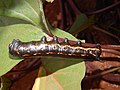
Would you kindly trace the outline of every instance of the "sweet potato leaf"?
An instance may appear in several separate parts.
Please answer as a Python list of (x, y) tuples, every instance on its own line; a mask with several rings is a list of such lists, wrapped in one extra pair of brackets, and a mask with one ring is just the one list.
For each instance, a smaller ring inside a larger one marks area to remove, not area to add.
[[(33, 90), (46, 90), (44, 89), (49, 90), (81, 90), (81, 82), (84, 76), (85, 72), (85, 67), (84, 62), (81, 62), (79, 58), (79, 61), (78, 59), (62, 58), (60, 59), (59, 57), (58, 59), (54, 58), (50, 59), (51, 58), (47, 59), (47, 58), (43, 60), (43, 61), (45, 68), (46, 70), (47, 68), (47, 72), (51, 72), (52, 73), (52, 74), (51, 74), (47, 76), (42, 77), (38, 77), (35, 82), (33, 88)], [(52, 72), (55, 72), (53, 73)]]
[(75, 21), (69, 31), (69, 33), (74, 34), (75, 34), (76, 31), (77, 33), (78, 28), (79, 30), (81, 26), (85, 24), (83, 23), (86, 23), (88, 19), (86, 15), (81, 13), (81, 14), (77, 16)]
[[(41, 29), (45, 29), (44, 22), (43, 23), (43, 18), (42, 18), (44, 14), (41, 12), (42, 6), (43, 3), (38, 4), (38, 0), (33, 0), (35, 1), (31, 0), (0, 0), (0, 16), (4, 16), (14, 18), (20, 19), (24, 21), (28, 21), (27, 22), (39, 27), (40, 26), (43, 28)], [(41, 5), (40, 9), (39, 6), (39, 5)]]
[(42, 30), (37, 28), (32, 25), (28, 24), (19, 24), (15, 25), (8, 26), (2, 27), (0, 27), (0, 44), (1, 42), (0, 46), (1, 50), (0, 48), (0, 58), (1, 56), (0, 61), (0, 76), (4, 74), (8, 71), (18, 63), (21, 61), (19, 60), (14, 60), (9, 57), (8, 46), (10, 42), (14, 39), (19, 39), (23, 41), (24, 41), (28, 42), (26, 41), (41, 40), (39, 39), (43, 36), (47, 36)]
[[(57, 57), (44, 57), (44, 55), (41, 59), (42, 62), (44, 67), (43, 66), (43, 70), (38, 74), (41, 74), (41, 77), (38, 77), (35, 82), (33, 88), (33, 90), (45, 90), (43, 89), (50, 90), (81, 90), (81, 82), (85, 74), (85, 65), (83, 59), (78, 58), (80, 59), (71, 58), (67, 57), (69, 58)], [(52, 30), (52, 33), (57, 36), (60, 37), (64, 38), (68, 38), (68, 39), (77, 41), (77, 39), (70, 34), (65, 32), (61, 30), (56, 28), (57, 29)], [(47, 75), (47, 73), (52, 73), (49, 75)]]
[[(7, 72), (22, 60), (20, 59), (16, 60), (9, 57), (9, 51), (8, 46), (10, 42), (14, 39), (19, 39), (22, 41), (27, 41), (25, 42), (32, 41), (39, 41), (42, 36), (48, 36), (43, 31), (48, 28), (44, 15), (42, 4), (42, 2), (40, 3), (36, 2), (39, 0), (0, 0), (0, 39), (0, 58), (0, 76), (1, 76)], [(44, 70), (46, 69), (52, 72), (49, 76), (45, 76), (48, 74), (44, 72), (41, 73), (44, 74), (44, 77), (39, 77), (40, 81), (42, 81), (42, 83), (37, 83), (40, 85), (36, 87), (42, 86), (41, 87), (41, 90), (44, 90), (44, 86), (46, 85), (46, 80), (47, 80), (49, 85), (48, 85), (47, 89), (49, 90), (53, 90), (53, 89), (57, 90), (61, 90), (66, 89), (64, 90), (70, 89), (68, 90), (73, 90), (73, 88), (76, 90), (80, 90), (80, 84), (85, 73), (85, 65), (83, 60), (81, 59), (68, 58), (56, 57), (42, 57), (42, 59), (41, 59), (45, 67)], [(66, 38), (67, 38), (71, 40), (77, 40), (75, 37), (70, 34), (59, 29), (54, 29), (54, 28), (50, 31), (55, 35), (59, 37)], [(1, 18), (1, 17), (5, 17), (3, 18)], [(36, 86), (36, 81), (35, 84)]]

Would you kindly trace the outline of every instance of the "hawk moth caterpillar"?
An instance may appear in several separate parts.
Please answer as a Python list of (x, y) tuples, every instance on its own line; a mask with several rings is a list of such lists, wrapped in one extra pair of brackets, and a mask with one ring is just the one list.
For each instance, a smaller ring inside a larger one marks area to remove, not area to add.
[(40, 41), (39, 41), (23, 42), (17, 39), (18, 40), (13, 40), (9, 45), (9, 52), (11, 55), (23, 58), (31, 57), (44, 56), (56, 56), (71, 57), (78, 57), (76, 58), (85, 57), (96, 57), (94, 58), (99, 59), (101, 54), (101, 49), (100, 45), (96, 45), (95, 47), (84, 47), (82, 46), (80, 41), (76, 42), (77, 43), (73, 45), (68, 42), (70, 41), (66, 38), (61, 42), (58, 41), (58, 37), (54, 36), (52, 40), (51, 41), (47, 41), (46, 37), (44, 36), (43, 36)]

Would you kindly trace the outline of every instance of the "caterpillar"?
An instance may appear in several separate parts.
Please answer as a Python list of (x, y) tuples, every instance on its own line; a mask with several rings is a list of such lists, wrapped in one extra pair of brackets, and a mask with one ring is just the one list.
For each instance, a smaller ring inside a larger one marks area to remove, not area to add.
[(47, 38), (44, 36), (43, 36), (40, 41), (39, 41), (23, 42), (17, 39), (12, 41), (9, 45), (9, 52), (11, 55), (23, 58), (30, 57), (45, 56), (56, 56), (71, 57), (78, 57), (76, 58), (85, 57), (96, 57), (94, 58), (99, 59), (101, 54), (101, 49), (100, 45), (96, 45), (95, 47), (84, 47), (82, 46), (80, 41), (76, 42), (77, 43), (73, 45), (68, 42), (70, 41), (66, 38), (61, 42), (58, 41), (58, 37), (56, 36), (55, 35), (51, 41), (47, 41)]

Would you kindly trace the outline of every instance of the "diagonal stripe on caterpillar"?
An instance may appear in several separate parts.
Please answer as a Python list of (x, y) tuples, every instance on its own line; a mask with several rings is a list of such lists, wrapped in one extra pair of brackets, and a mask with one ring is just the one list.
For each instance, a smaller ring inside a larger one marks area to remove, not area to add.
[(54, 36), (53, 39), (54, 40), (48, 41), (47, 40), (45, 36), (43, 36), (40, 41), (23, 42), (21, 42), (21, 41), (17, 39), (18, 40), (13, 40), (9, 45), (9, 52), (11, 55), (23, 58), (43, 56), (52, 56), (73, 57), (81, 58), (84, 57), (96, 57), (94, 58), (99, 59), (101, 54), (101, 49), (100, 45), (96, 45), (95, 47), (84, 47), (82, 46), (80, 41), (79, 40), (76, 44), (72, 45), (70, 44), (68, 39), (66, 37), (61, 43), (58, 41), (58, 37)]

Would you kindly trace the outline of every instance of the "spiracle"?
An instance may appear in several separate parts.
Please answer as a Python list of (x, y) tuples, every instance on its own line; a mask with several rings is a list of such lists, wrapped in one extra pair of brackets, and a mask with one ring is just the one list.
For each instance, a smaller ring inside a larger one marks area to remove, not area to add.
[(51, 41), (47, 41), (47, 38), (44, 36), (43, 36), (40, 41), (39, 41), (23, 42), (17, 39), (17, 40), (14, 39), (9, 45), (9, 53), (14, 56), (23, 58), (30, 57), (46, 56), (53, 56), (68, 57), (75, 57), (79, 58), (84, 57), (96, 57), (94, 58), (99, 59), (101, 54), (101, 49), (100, 45), (96, 45), (95, 47), (84, 47), (82, 46), (80, 41), (76, 42), (77, 43), (73, 45), (68, 42), (70, 41), (66, 38), (61, 42), (58, 41), (58, 37), (56, 36), (55, 35)]

